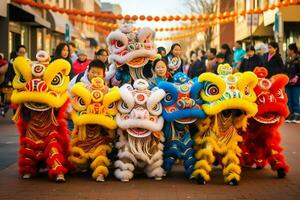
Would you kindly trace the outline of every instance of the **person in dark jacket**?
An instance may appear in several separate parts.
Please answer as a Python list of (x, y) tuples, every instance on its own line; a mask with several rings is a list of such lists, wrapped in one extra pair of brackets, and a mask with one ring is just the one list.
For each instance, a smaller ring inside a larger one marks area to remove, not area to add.
[(63, 42), (61, 43), (59, 43), (56, 48), (55, 51), (53, 58), (51, 58), (51, 62), (52, 62), (57, 59), (64, 59), (69, 62), (71, 66), (71, 70), (69, 74), (70, 80), (75, 76), (74, 69), (73, 71), (73, 66), (70, 56), (71, 55), (70, 52), (70, 48), (68, 44)]
[(268, 44), (268, 53), (265, 54), (263, 60), (264, 58), (264, 67), (268, 70), (268, 74), (267, 78), (269, 78), (274, 75), (279, 74), (284, 72), (284, 66), (283, 61), (280, 54), (279, 53), (279, 48), (278, 43), (274, 42), (272, 42)]
[(213, 67), (213, 73), (218, 74), (218, 66), (222, 64), (229, 64), (226, 60), (225, 55), (222, 53), (218, 53), (216, 56), (216, 63)]
[(221, 52), (225, 57), (225, 62), (229, 64), (230, 65), (232, 65), (233, 61), (233, 54), (231, 49), (228, 44), (224, 43), (226, 44), (222, 44), (221, 47)]
[(300, 79), (299, 81), (300, 75), (300, 57), (298, 53), (298, 49), (295, 43), (293, 43), (288, 46), (287, 55), (288, 55), (286, 63), (284, 72), (289, 78), (289, 82), (285, 89), (288, 96), (288, 106), (290, 111), (290, 115), (287, 117), (286, 121), (289, 122), (300, 123)]
[(246, 54), (244, 58), (243, 58), (241, 62), (239, 71), (242, 72), (249, 71), (253, 71), (255, 67), (259, 66), (259, 67), (263, 66), (263, 62), (261, 58), (261, 57), (256, 54), (255, 49), (252, 45), (248, 45), (246, 48)]
[(205, 58), (205, 51), (204, 51), (200, 49), (198, 50), (197, 51), (197, 58), (195, 62), (191, 64), (191, 65), (188, 72), (188, 78), (189, 76), (192, 80), (194, 77), (198, 77), (201, 74), (205, 72), (206, 72), (206, 67), (205, 63), (206, 59)]

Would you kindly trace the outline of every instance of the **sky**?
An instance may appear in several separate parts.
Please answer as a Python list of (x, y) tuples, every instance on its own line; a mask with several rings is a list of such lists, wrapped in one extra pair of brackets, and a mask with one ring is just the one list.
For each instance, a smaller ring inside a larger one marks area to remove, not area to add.
[[(101, 2), (107, 2), (120, 5), (122, 9), (122, 14), (124, 15), (128, 14), (129, 15), (145, 15), (145, 16), (149, 15), (153, 16), (174, 15), (190, 15), (189, 9), (186, 5), (186, 0), (101, 0)], [(180, 22), (160, 22), (150, 21), (152, 22), (144, 21), (137, 21), (135, 25), (138, 27), (147, 27), (155, 28), (166, 27), (181, 26)], [(163, 37), (170, 36), (170, 34), (174, 34), (174, 32), (157, 32), (155, 37)], [(164, 46), (168, 49), (171, 44), (168, 42), (156, 42), (157, 46)]]

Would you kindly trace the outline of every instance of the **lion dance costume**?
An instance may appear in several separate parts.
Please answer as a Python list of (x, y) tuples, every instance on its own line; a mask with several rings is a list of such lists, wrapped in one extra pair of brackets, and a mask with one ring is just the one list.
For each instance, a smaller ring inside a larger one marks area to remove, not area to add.
[(242, 152), (241, 161), (242, 165), (252, 166), (254, 163), (258, 169), (265, 167), (265, 165), (269, 163), (272, 169), (277, 171), (277, 174), (279, 178), (285, 177), (288, 170), (288, 166), (285, 161), (284, 157), (281, 153), (283, 149), (280, 145), (281, 136), (278, 129), (288, 115), (289, 113), (287, 105), (287, 96), (284, 89), (286, 84), (288, 83), (288, 76), (281, 74), (275, 75), (268, 79), (267, 78), (268, 71), (262, 67), (257, 67), (254, 71), (257, 75), (259, 79), (257, 86), (255, 88), (255, 92), (257, 96), (258, 113), (254, 117), (249, 120), (249, 124), (247, 130), (242, 133), (244, 141), (241, 145)]
[(129, 23), (122, 25), (119, 29), (110, 33), (107, 38), (107, 42), (109, 49), (110, 53), (109, 60), (111, 64), (110, 67), (109, 72), (106, 73), (106, 80), (111, 81), (113, 85), (119, 86), (127, 83), (132, 84), (134, 80), (140, 79), (144, 79), (148, 78), (153, 74), (149, 73), (151, 69), (151, 64), (149, 64), (149, 59), (155, 58), (156, 54), (156, 48), (153, 41), (155, 35), (154, 31), (149, 28), (144, 28), (139, 31), (138, 32), (134, 31), (134, 27)]
[(237, 185), (240, 178), (241, 168), (239, 164), (239, 157), (241, 150), (237, 144), (242, 141), (242, 137), (238, 135), (237, 130), (239, 128), (246, 128), (248, 118), (255, 115), (257, 111), (257, 105), (255, 104), (256, 96), (253, 89), (257, 83), (257, 77), (253, 72), (249, 72), (232, 74), (232, 68), (228, 65), (219, 65), (218, 70), (219, 75), (211, 73), (205, 73), (199, 76), (199, 80), (203, 85), (203, 89), (201, 92), (201, 96), (204, 101), (203, 109), (208, 116), (210, 117), (200, 122), (199, 131), (195, 136), (195, 147), (197, 151), (195, 156), (197, 161), (193, 175), (197, 180), (199, 184), (204, 184), (210, 180), (209, 172), (212, 170), (212, 166), (216, 157), (223, 166), (223, 173), (226, 184)]
[(134, 83), (133, 87), (128, 84), (123, 85), (120, 90), (122, 100), (118, 104), (118, 108), (119, 112), (116, 117), (117, 123), (119, 128), (118, 133), (119, 138), (116, 146), (118, 149), (118, 159), (115, 163), (116, 170), (115, 171), (115, 176), (123, 182), (127, 182), (132, 178), (135, 167), (143, 168), (147, 176), (160, 180), (164, 173), (164, 169), (160, 166), (163, 164), (163, 146), (164, 136), (161, 130), (164, 122), (161, 115), (162, 111), (162, 106), (160, 102), (165, 96), (165, 92), (162, 90), (154, 87), (151, 91), (147, 89), (149, 86), (146, 80), (141, 79), (137, 79)]
[(110, 165), (110, 161), (107, 156), (111, 151), (113, 139), (114, 139), (114, 131), (117, 127), (114, 117), (117, 113), (117, 108), (116, 103), (120, 98), (119, 89), (115, 87), (109, 90), (104, 84), (104, 81), (100, 78), (93, 78), (91, 85), (86, 87), (83, 83), (77, 83), (71, 88), (72, 98), (72, 104), (73, 110), (71, 115), (75, 126), (72, 133), (72, 138), (71, 145), (72, 143), (71, 154), (69, 160), (81, 169), (85, 169), (89, 167), (93, 170), (92, 177), (98, 181), (104, 181), (104, 178), (109, 174), (108, 166)]
[(67, 88), (69, 81), (70, 64), (66, 61), (62, 59), (56, 60), (49, 64), (50, 58), (47, 52), (43, 51), (39, 51), (36, 56), (37, 60), (36, 62), (27, 61), (24, 57), (17, 57), (13, 63), (16, 74), (13, 81), (14, 90), (11, 99), (13, 103), (18, 105), (17, 111), (15, 116), (16, 124), (20, 133), (19, 170), (20, 175), (24, 178), (30, 178), (38, 173), (40, 168), (47, 168), (48, 172), (49, 178), (61, 182), (65, 181), (64, 175), (67, 171), (68, 167), (69, 141), (65, 118), (65, 114), (68, 103), (68, 98)]
[(159, 84), (159, 88), (163, 89), (166, 93), (166, 97), (163, 99), (162, 104), (164, 109), (163, 111), (163, 115), (165, 122), (164, 129), (165, 139), (166, 137), (164, 152), (164, 163), (163, 167), (167, 172), (171, 171), (172, 166), (177, 159), (183, 159), (183, 162), (185, 169), (186, 174), (190, 177), (193, 171), (195, 162), (196, 161), (194, 156), (193, 141), (190, 133), (188, 124), (195, 122), (199, 118), (204, 118), (205, 114), (201, 108), (202, 101), (200, 97), (200, 91), (202, 88), (202, 84), (196, 81), (195, 82), (189, 79), (186, 74), (179, 72), (174, 75), (174, 83), (162, 82)]

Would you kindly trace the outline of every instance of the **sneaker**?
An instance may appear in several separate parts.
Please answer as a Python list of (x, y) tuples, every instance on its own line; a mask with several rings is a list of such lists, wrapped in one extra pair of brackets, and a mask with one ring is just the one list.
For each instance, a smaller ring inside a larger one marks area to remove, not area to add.
[(300, 113), (295, 113), (292, 119), (291, 118), (291, 122), (295, 123), (300, 124)]
[(286, 119), (285, 122), (290, 123), (292, 118), (294, 117), (294, 113), (290, 113)]

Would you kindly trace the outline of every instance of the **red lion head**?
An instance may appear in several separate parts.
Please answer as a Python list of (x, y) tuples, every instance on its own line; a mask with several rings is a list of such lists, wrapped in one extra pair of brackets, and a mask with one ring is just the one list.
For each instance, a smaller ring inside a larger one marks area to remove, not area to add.
[(289, 112), (287, 105), (288, 98), (285, 92), (285, 86), (288, 82), (288, 77), (283, 74), (278, 74), (273, 76), (269, 79), (265, 78), (268, 74), (268, 70), (263, 67), (255, 67), (254, 72), (257, 76), (259, 80), (257, 85), (254, 90), (256, 94), (257, 98), (256, 102), (258, 106), (258, 111), (254, 119), (254, 120), (258, 122), (269, 126), (271, 125), (276, 126), (280, 125), (283, 120), (288, 116)]

